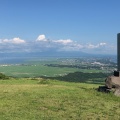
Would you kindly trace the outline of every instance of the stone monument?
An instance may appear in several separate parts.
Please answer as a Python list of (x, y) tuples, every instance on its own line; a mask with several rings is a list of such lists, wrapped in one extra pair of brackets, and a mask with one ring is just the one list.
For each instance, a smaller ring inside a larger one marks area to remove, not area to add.
[(118, 73), (120, 70), (120, 33), (118, 33), (117, 36), (117, 62), (118, 68), (117, 66)]
[(113, 75), (107, 77), (105, 81), (105, 86), (99, 86), (98, 91), (105, 92), (113, 92), (116, 96), (120, 96), (120, 33), (118, 33), (117, 36), (117, 71), (114, 71)]

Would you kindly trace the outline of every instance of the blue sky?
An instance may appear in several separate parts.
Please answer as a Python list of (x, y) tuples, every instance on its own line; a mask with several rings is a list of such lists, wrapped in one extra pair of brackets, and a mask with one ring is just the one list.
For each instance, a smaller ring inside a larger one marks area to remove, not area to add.
[(116, 40), (117, 35), (120, 31), (120, 0), (0, 0), (0, 52), (38, 52), (42, 52), (46, 50), (65, 51), (79, 51), (96, 54), (96, 53), (105, 54), (116, 54)]

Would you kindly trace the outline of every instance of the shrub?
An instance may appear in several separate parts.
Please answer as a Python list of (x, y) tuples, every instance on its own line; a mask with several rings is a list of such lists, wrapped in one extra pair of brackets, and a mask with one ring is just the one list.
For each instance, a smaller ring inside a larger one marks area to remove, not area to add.
[(0, 79), (8, 79), (10, 78), (2, 73), (0, 73)]

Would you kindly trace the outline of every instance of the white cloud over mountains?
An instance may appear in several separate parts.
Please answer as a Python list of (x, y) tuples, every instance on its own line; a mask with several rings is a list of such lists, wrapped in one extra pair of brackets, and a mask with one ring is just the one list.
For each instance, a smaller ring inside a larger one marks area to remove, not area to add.
[(85, 44), (81, 44), (78, 42), (74, 41), (70, 39), (65, 39), (53, 40), (47, 39), (45, 35), (43, 34), (41, 35), (39, 35), (36, 40), (30, 41), (24, 40), (18, 37), (16, 37), (12, 39), (0, 39), (0, 52), (40, 52), (49, 51), (50, 53), (51, 49), (53, 51), (81, 51), (91, 53), (102, 53), (104, 54), (109, 53), (111, 52), (109, 51), (116, 52), (116, 47), (114, 46), (108, 45), (107, 43), (103, 42), (101, 42), (97, 44), (93, 44), (89, 43)]
[(1, 43), (10, 43), (17, 44), (21, 44), (25, 43), (25, 40), (23, 40), (19, 38), (14, 38), (12, 39), (5, 39), (1, 40)]
[(44, 34), (43, 35), (39, 35), (37, 39), (35, 40), (38, 41), (47, 41), (47, 40)]
[(60, 44), (66, 45), (72, 43), (73, 43), (73, 41), (69, 39), (64, 40), (60, 39), (62, 40), (54, 40), (53, 42)]
[(91, 43), (87, 45), (86, 44), (86, 48), (93, 49), (102, 47), (107, 45), (107, 43), (101, 43), (103, 42), (100, 43), (96, 45), (91, 44)]

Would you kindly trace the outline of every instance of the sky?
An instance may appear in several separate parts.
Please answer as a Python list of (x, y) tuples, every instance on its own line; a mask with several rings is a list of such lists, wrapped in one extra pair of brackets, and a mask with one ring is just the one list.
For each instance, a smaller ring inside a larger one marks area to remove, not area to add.
[(66, 52), (72, 51), (83, 52), (95, 54), (116, 54), (117, 45), (117, 35), (120, 31), (120, 0), (0, 0), (0, 53), (19, 52), (33, 52), (56, 51), (61, 52), (68, 51)]

